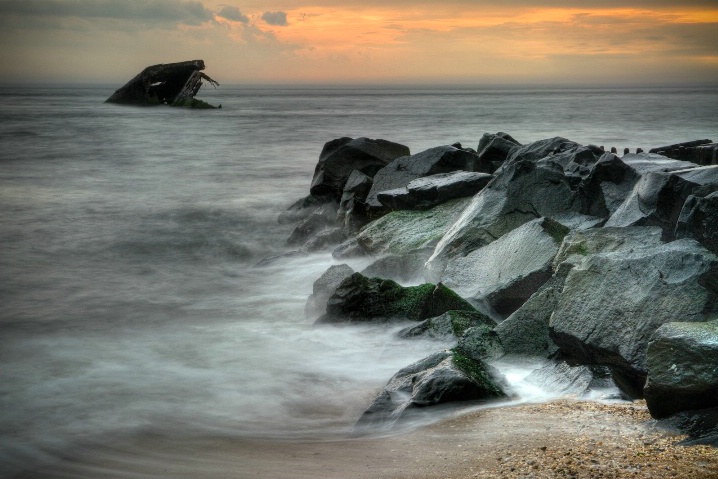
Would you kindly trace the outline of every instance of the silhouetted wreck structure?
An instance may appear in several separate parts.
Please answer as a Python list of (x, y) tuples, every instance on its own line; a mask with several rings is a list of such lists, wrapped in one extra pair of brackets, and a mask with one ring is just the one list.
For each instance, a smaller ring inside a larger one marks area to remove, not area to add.
[(112, 103), (136, 105), (158, 105), (163, 104), (195, 108), (216, 108), (203, 101), (195, 99), (194, 96), (199, 92), (204, 80), (216, 87), (218, 83), (207, 75), (201, 72), (206, 68), (203, 59), (174, 63), (153, 65), (146, 68), (108, 98), (106, 102)]

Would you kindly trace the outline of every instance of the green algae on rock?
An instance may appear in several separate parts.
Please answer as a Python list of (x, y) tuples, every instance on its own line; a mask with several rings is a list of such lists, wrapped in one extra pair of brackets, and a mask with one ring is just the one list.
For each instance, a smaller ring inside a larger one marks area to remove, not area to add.
[(404, 287), (391, 280), (367, 277), (359, 273), (354, 273), (343, 281), (327, 301), (327, 313), (316, 321), (320, 323), (363, 322), (371, 321), (378, 322), (397, 320), (413, 320), (418, 321), (438, 316), (450, 310), (476, 311), (473, 306), (444, 285), (424, 284), (416, 286)]

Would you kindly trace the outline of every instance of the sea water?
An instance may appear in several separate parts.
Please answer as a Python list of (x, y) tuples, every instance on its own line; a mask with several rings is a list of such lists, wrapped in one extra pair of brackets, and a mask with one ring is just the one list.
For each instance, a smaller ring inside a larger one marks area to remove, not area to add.
[[(436, 343), (397, 341), (394, 327), (315, 327), (302, 311), (315, 279), (334, 261), (329, 252), (288, 257), (259, 266), (259, 261), (290, 251), (284, 243), (293, 226), (279, 224), (276, 217), (292, 202), (307, 195), (316, 160), (325, 142), (342, 136), (381, 138), (405, 144), (414, 152), (456, 142), (475, 149), (484, 132), (506, 131), (523, 143), (559, 135), (584, 144), (648, 149), (670, 143), (717, 137), (718, 90), (707, 88), (615, 88), (587, 89), (442, 87), (226, 87), (203, 90), (199, 97), (223, 107), (218, 110), (127, 107), (103, 103), (116, 86), (16, 86), (7, 86), (0, 110), (0, 478), (56, 459), (84, 444), (101, 444), (123, 436), (142, 433), (173, 435), (211, 434), (280, 438), (328, 437), (346, 434), (376, 393), (397, 370), (441, 348)], [(358, 270), (369, 264), (366, 259), (349, 263)]]

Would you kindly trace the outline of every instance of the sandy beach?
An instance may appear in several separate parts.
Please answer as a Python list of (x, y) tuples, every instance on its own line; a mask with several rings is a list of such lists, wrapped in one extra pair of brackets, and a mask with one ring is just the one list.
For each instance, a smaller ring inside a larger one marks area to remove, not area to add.
[(323, 441), (290, 442), (221, 438), (135, 437), (101, 447), (85, 449), (55, 464), (18, 476), (24, 479), (100, 477), (107, 478), (264, 478), (269, 479), (312, 478), (353, 479), (386, 478), (426, 479), (443, 478), (682, 478), (705, 479), (718, 478), (718, 450), (705, 446), (677, 446), (682, 437), (657, 428), (642, 402), (614, 404), (566, 400), (549, 403), (481, 410), (448, 419), (430, 426), (395, 436)]

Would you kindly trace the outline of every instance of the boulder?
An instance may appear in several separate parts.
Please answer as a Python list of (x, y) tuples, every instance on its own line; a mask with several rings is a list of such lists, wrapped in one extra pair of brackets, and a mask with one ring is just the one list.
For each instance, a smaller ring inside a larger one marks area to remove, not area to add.
[(355, 139), (344, 137), (327, 142), (323, 148), (316, 166), (310, 190), (311, 194), (317, 196), (328, 196), (339, 202), (347, 179), (353, 171), (357, 170), (371, 177), (379, 170), (395, 159), (410, 154), (409, 148), (400, 144), (380, 139), (359, 138)]
[(622, 251), (627, 252), (648, 247), (655, 247), (662, 244), (662, 230), (657, 227), (628, 227), (624, 228), (610, 227), (604, 227), (583, 231), (572, 231), (564, 237), (563, 241), (553, 261), (554, 268), (558, 268), (561, 263), (568, 262), (577, 264), (594, 254)]
[(646, 355), (647, 381), (644, 389), (644, 393), (649, 411), (654, 418), (663, 418), (681, 411), (718, 407), (718, 319), (706, 322), (670, 322), (659, 327), (654, 333), (648, 345)]
[(379, 394), (357, 422), (356, 429), (360, 431), (386, 430), (421, 413), (423, 408), (436, 405), (460, 401), (488, 400), (506, 397), (503, 382), (496, 370), (483, 362), (473, 360), (456, 351), (442, 351), (417, 362), (397, 372)]
[(398, 158), (376, 173), (372, 187), (366, 199), (367, 206), (371, 214), (379, 216), (387, 210), (378, 200), (378, 194), (384, 191), (405, 187), (412, 181), (418, 178), (443, 173), (448, 173), (459, 170), (470, 171), (477, 171), (478, 156), (473, 152), (451, 146), (441, 146), (426, 150), (415, 155)]
[(307, 318), (317, 318), (326, 312), (326, 305), (329, 298), (341, 283), (345, 279), (353, 274), (354, 270), (346, 264), (333, 265), (326, 270), (313, 284), (313, 291), (306, 303), (304, 311)]
[(379, 322), (415, 320), (419, 321), (440, 315), (450, 310), (476, 311), (474, 307), (442, 284), (423, 284), (418, 286), (404, 287), (393, 281), (379, 278), (368, 278), (359, 273), (355, 273), (343, 280), (327, 301), (326, 314), (318, 319), (316, 323)]
[(718, 191), (703, 197), (692, 195), (687, 199), (677, 221), (675, 233), (675, 238), (692, 238), (696, 240), (713, 253), (718, 254)]
[(578, 188), (578, 183), (565, 175), (562, 169), (557, 165), (537, 166), (533, 161), (518, 161), (504, 166), (496, 172), (496, 176), (482, 191), (477, 194), (439, 242), (432, 257), (427, 264), (427, 273), (431, 279), (441, 278), (447, 263), (451, 258), (464, 256), (472, 251), (485, 246), (521, 225), (537, 218), (587, 213), (586, 202)]
[(391, 254), (402, 254), (429, 247), (434, 247), (439, 240), (445, 234), (449, 227), (471, 201), (470, 197), (447, 202), (428, 210), (420, 211), (408, 210), (394, 211), (374, 221), (363, 228), (356, 238), (356, 242), (368, 253), (374, 255)]
[(365, 201), (373, 182), (372, 178), (358, 170), (354, 170), (350, 175), (346, 183), (339, 203), (339, 207), (337, 213), (337, 222), (343, 226), (344, 233), (348, 236), (355, 234), (369, 221), (366, 212), (366, 206)]
[(433, 248), (426, 248), (403, 254), (391, 254), (381, 257), (361, 271), (362, 274), (369, 277), (376, 277), (393, 280), (401, 284), (418, 284), (424, 282), (423, 273), (423, 268), (425, 263), (433, 252)]
[(637, 226), (652, 225), (659, 226), (664, 230), (663, 238), (667, 241), (674, 239), (675, 230), (679, 216), (687, 199), (695, 191), (699, 191), (703, 196), (718, 190), (718, 166), (709, 166), (666, 172), (653, 171), (641, 177), (631, 193), (606, 223), (606, 226)]
[(427, 319), (415, 326), (411, 326), (399, 331), (398, 336), (407, 339), (436, 339), (440, 340), (461, 338), (468, 329), (478, 326), (485, 326), (492, 330), (496, 324), (494, 320), (476, 311), (451, 310), (439, 316)]
[(480, 163), (490, 165), (490, 171), (491, 173), (500, 167), (506, 159), (512, 148), (521, 145), (507, 133), (500, 132), (496, 134), (485, 133), (482, 137), (478, 145), (477, 150)]
[(441, 173), (416, 179), (408, 183), (405, 187), (379, 192), (376, 198), (382, 205), (391, 210), (414, 209), (427, 209), (453, 199), (473, 196), (486, 186), (493, 176), (485, 173), (461, 171), (457, 171), (449, 173)]
[(505, 318), (515, 311), (544, 283), (553, 275), (552, 264), (565, 235), (569, 232), (567, 228), (548, 218), (539, 218), (524, 224), (491, 243), (464, 256), (456, 256), (449, 259), (440, 280), (460, 295), (475, 304), (488, 305), (500, 318)]
[(629, 394), (640, 394), (646, 379), (646, 350), (650, 336), (663, 324), (680, 319), (684, 321), (706, 321), (718, 308), (718, 258), (693, 240), (678, 240), (671, 243), (590, 255), (569, 272), (555, 310), (550, 321), (550, 337), (568, 357), (581, 364), (610, 366), (614, 372), (614, 377), (621, 388)]

